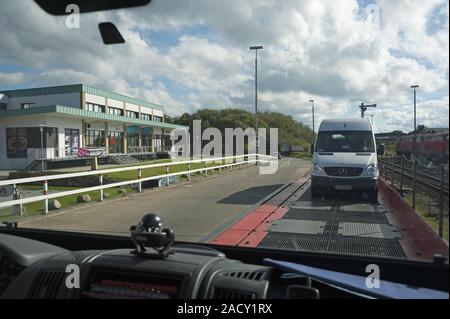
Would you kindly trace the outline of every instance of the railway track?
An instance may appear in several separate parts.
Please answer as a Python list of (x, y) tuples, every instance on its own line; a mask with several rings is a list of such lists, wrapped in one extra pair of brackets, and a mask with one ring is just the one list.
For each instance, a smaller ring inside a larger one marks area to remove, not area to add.
[[(434, 191), (439, 192), (441, 189), (441, 178), (440, 173), (436, 170), (432, 169), (426, 170), (418, 168), (416, 171), (416, 179), (417, 183), (421, 185), (429, 188)], [(383, 165), (384, 174), (388, 173), (392, 173), (392, 171), (400, 176), (402, 173), (402, 166), (398, 164), (383, 160), (379, 160)], [(413, 179), (413, 167), (404, 166), (403, 169), (403, 176), (411, 180)], [(445, 195), (449, 196), (449, 190), (448, 169), (444, 176), (443, 191)]]

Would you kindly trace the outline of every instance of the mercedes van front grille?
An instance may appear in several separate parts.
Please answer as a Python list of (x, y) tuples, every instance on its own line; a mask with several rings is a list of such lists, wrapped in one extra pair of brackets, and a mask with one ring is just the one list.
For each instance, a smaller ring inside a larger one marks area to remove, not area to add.
[(354, 177), (359, 176), (362, 174), (363, 168), (347, 167), (325, 167), (324, 169), (327, 175), (332, 176), (339, 176)]

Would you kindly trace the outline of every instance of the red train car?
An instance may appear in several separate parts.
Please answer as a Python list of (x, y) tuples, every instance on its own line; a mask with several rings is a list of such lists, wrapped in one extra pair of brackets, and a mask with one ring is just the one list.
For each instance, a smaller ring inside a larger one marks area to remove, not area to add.
[[(443, 132), (428, 134), (417, 134), (417, 152), (422, 155), (434, 161), (439, 162), (448, 162), (449, 156), (449, 134), (448, 130)], [(413, 152), (414, 148), (414, 135), (410, 135), (399, 138), (396, 147), (396, 153), (399, 155), (409, 155)]]

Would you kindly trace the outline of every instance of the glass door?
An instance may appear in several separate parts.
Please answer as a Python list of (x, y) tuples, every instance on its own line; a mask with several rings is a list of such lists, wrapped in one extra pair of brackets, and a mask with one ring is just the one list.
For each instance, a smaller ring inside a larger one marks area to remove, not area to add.
[(65, 154), (66, 156), (77, 155), (79, 144), (79, 130), (77, 129), (65, 129)]

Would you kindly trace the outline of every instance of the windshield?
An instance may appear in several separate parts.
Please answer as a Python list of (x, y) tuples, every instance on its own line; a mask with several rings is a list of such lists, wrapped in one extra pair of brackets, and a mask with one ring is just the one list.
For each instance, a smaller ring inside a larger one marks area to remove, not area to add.
[[(49, 15), (31, 0), (0, 1), (0, 222), (26, 228), (108, 234), (130, 237), (130, 226), (137, 224), (145, 214), (156, 213), (173, 230), (177, 241), (274, 250), (432, 262), (434, 254), (448, 255), (448, 120), (448, 0), (424, 5), (422, 1), (295, 1), (171, 1), (154, 0), (142, 7), (79, 14), (76, 6), (67, 7), (67, 16)], [(356, 123), (369, 120), (375, 133), (367, 131), (317, 131), (323, 120), (344, 118)], [(112, 24), (98, 24), (111, 21), (117, 28), (106, 41), (103, 32)], [(322, 153), (320, 165), (313, 165), (314, 151)], [(119, 31), (123, 40), (109, 45)], [(414, 144), (414, 134), (424, 136)], [(377, 158), (367, 154), (382, 150)], [(418, 21), (405, 18), (405, 12)]]
[(318, 136), (316, 150), (318, 152), (337, 152), (352, 153), (365, 152), (374, 153), (374, 148), (373, 137), (372, 132), (368, 131), (321, 131)]

